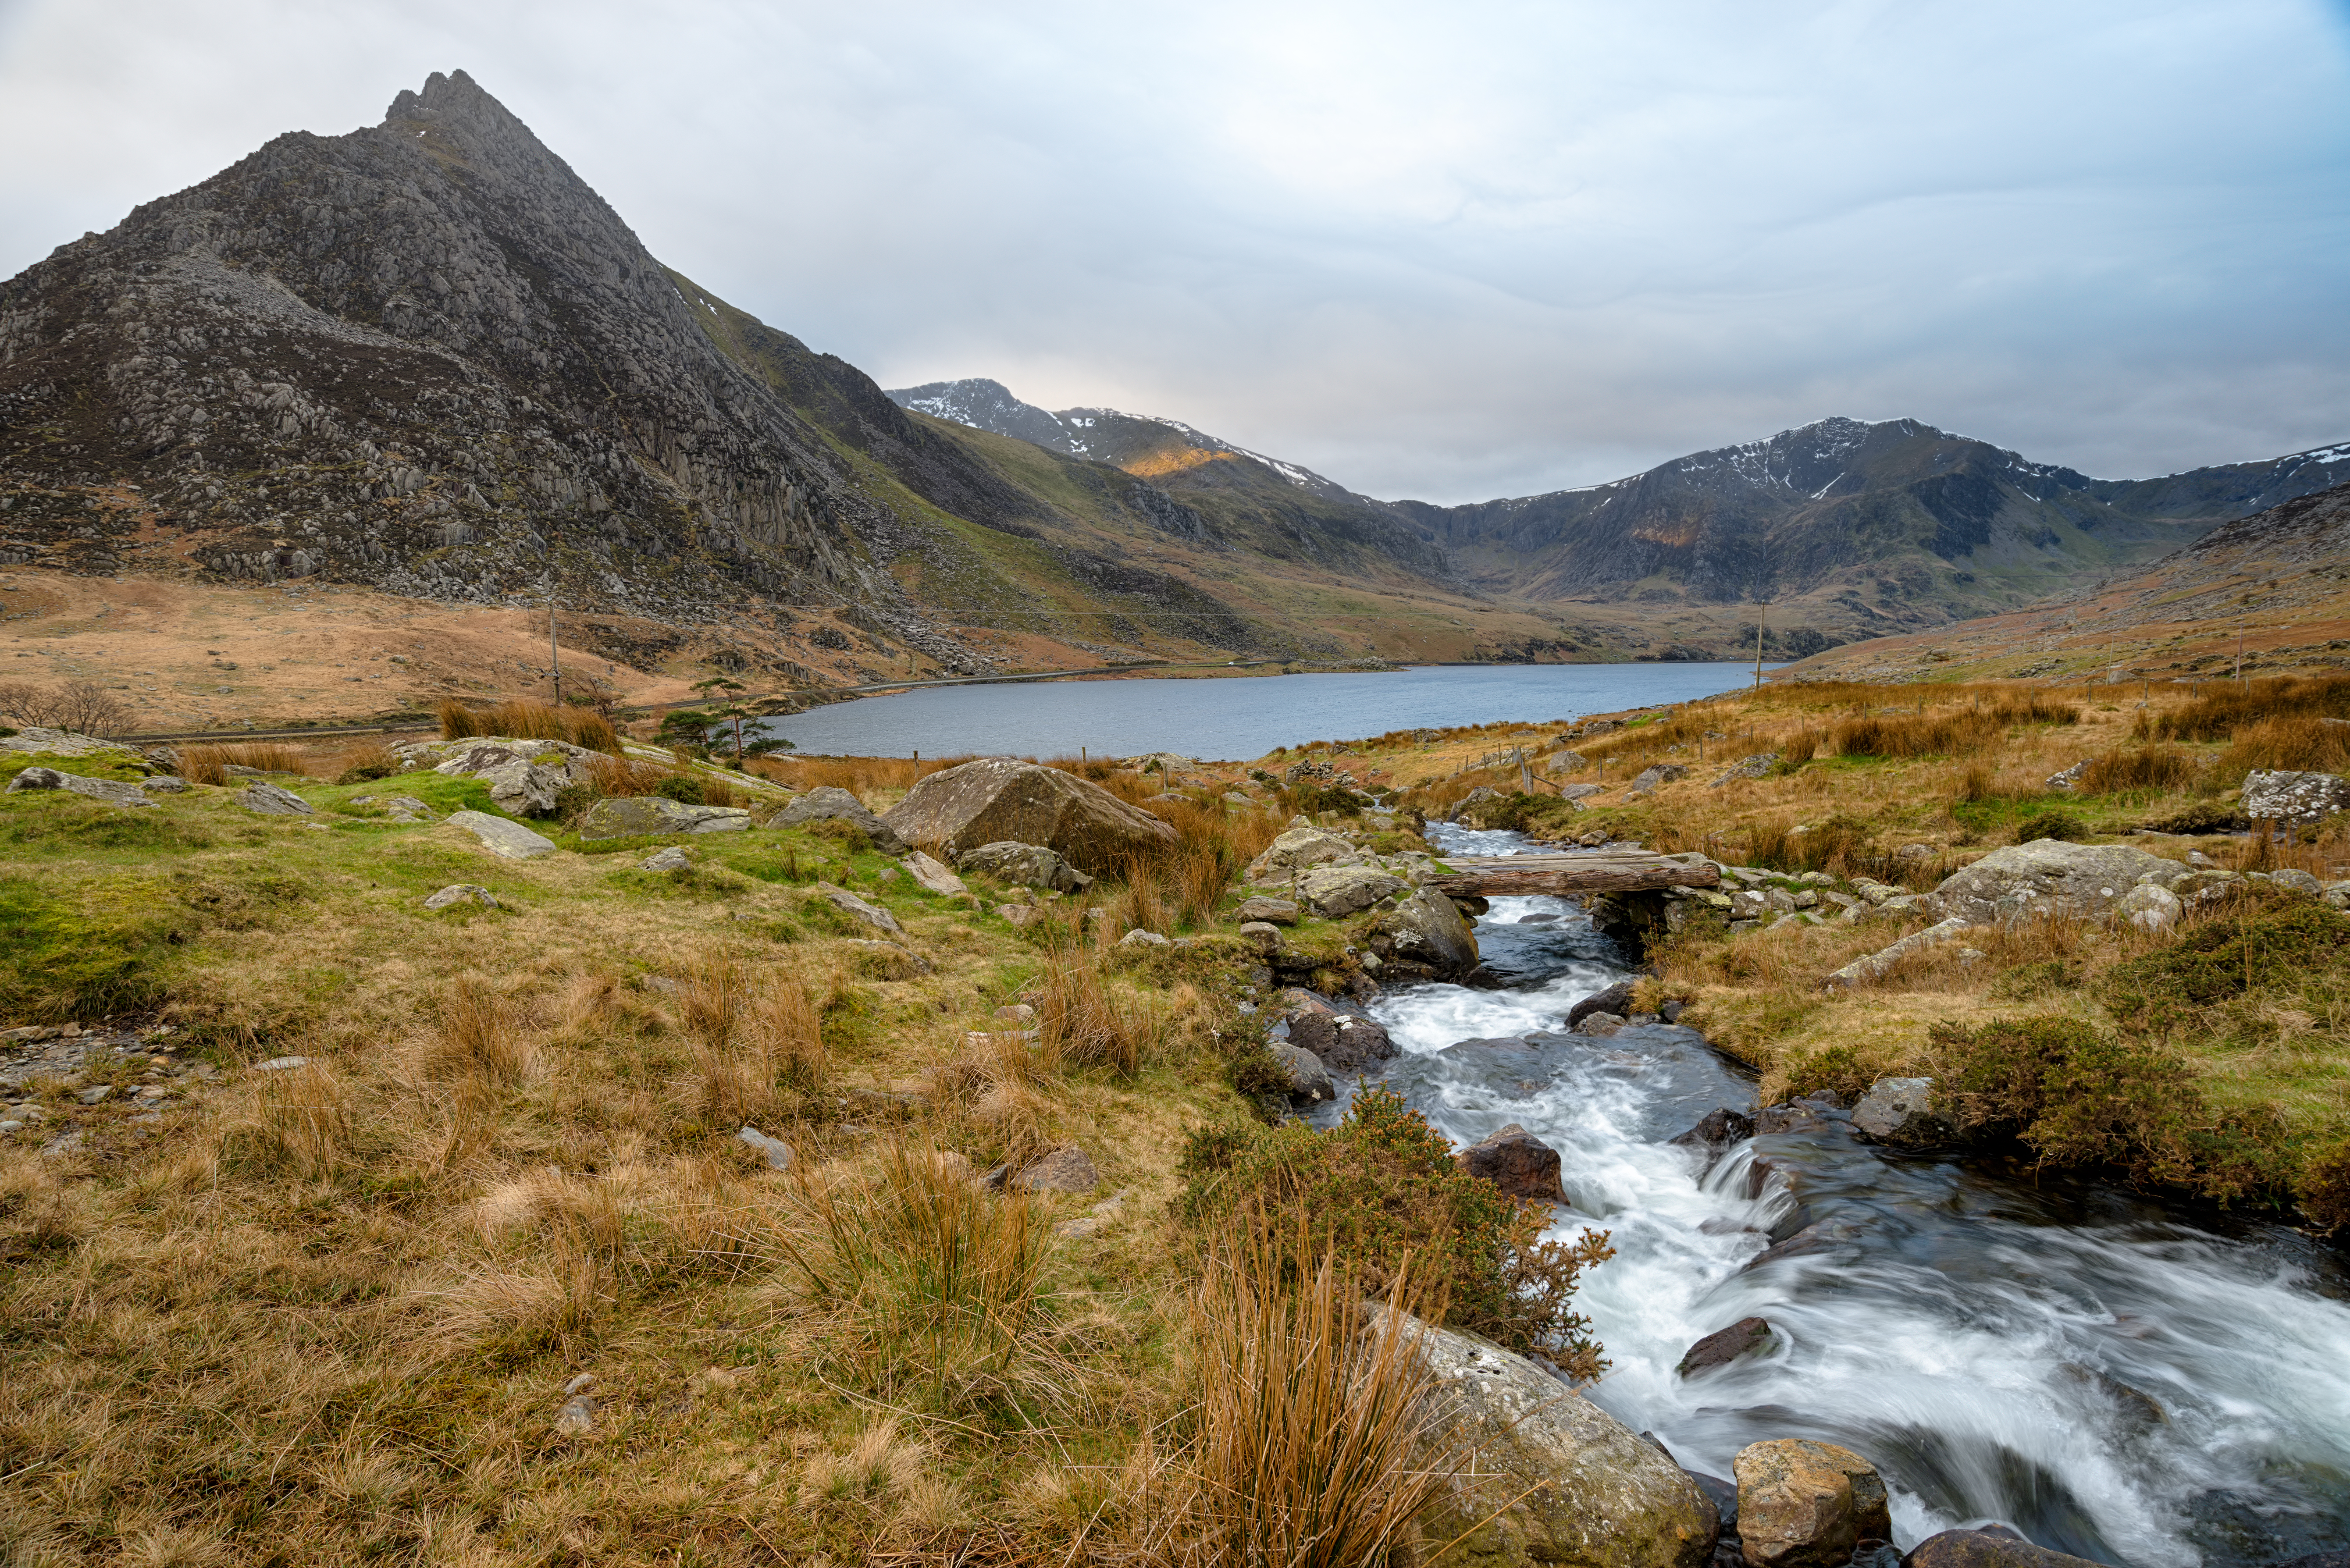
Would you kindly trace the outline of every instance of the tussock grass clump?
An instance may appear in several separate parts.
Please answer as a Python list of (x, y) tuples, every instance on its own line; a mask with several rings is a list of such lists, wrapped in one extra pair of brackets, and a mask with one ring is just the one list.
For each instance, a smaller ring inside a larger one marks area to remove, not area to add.
[(2350, 717), (2350, 676), (2311, 679), (2271, 679), (2219, 683), (2182, 706), (2164, 711), (2150, 711), (2137, 722), (2135, 737), (2142, 741), (2216, 741), (2231, 739), (2247, 727), (2274, 720), (2314, 719), (2322, 716)]
[(1836, 755), (1886, 758), (1969, 755), (1997, 748), (2004, 742), (2009, 727), (2019, 724), (2077, 725), (2079, 709), (2036, 696), (2014, 697), (1988, 707), (1935, 710), (1907, 715), (1865, 717), (1837, 725), (1831, 740)]
[(426, 1067), (436, 1075), (452, 1078), (477, 1077), (490, 1085), (508, 1088), (522, 1082), (533, 1065), (536, 1052), (528, 1034), (520, 1028), (512, 1004), (481, 976), (459, 976), (439, 1003), (436, 1033), (426, 1052)]
[(1449, 1141), (1391, 1090), (1377, 1086), (1360, 1091), (1344, 1122), (1326, 1135), (1292, 1121), (1274, 1127), (1233, 1124), (1197, 1128), (1189, 1134), (1180, 1169), (1187, 1180), (1180, 1208), (1192, 1220), (1259, 1231), (1262, 1245), (1290, 1246), (1301, 1236), (1313, 1250), (1330, 1251), (1378, 1290), (1387, 1290), (1410, 1260), (1440, 1319), (1485, 1334), (1515, 1350), (1540, 1350), (1576, 1381), (1596, 1377), (1607, 1365), (1585, 1319), (1571, 1307), (1580, 1272), (1613, 1255), (1606, 1233), (1586, 1231), (1575, 1243), (1542, 1241), (1548, 1208), (1506, 1196), (1454, 1163)]
[(1136, 1002), (1115, 994), (1106, 976), (1101, 953), (1071, 941), (1051, 949), (1037, 987), (1041, 993), (1037, 1005), (1040, 1042), (1055, 1061), (1073, 1067), (1103, 1067), (1130, 1076), (1142, 1064), (1158, 1033), (1153, 1021)]
[(357, 744), (344, 751), (329, 768), (338, 784), (349, 784), (394, 776), (404, 770), (404, 765), (397, 755), (380, 742), (369, 742)]
[(249, 1175), (288, 1174), (308, 1181), (330, 1175), (343, 1167), (358, 1121), (349, 1088), (338, 1074), (316, 1060), (305, 1066), (273, 1073), (260, 1079), (247, 1106), (223, 1124), (217, 1146), (221, 1166)]
[(2230, 747), (2212, 763), (2214, 782), (2229, 787), (2241, 784), (2246, 774), (2253, 770), (2310, 771), (2337, 773), (2350, 770), (2350, 723), (2330, 722), (2310, 712), (2246, 722), (2233, 732)]
[(2086, 794), (2175, 792), (2188, 790), (2197, 784), (2201, 769), (2194, 753), (2175, 746), (2155, 746), (2109, 753), (2092, 760), (2079, 780), (2078, 788)]
[(510, 701), (475, 710), (452, 698), (442, 701), (437, 714), (443, 740), (490, 737), (558, 741), (618, 756), (622, 749), (619, 737), (610, 720), (594, 710), (569, 706), (558, 707), (529, 701)]
[(258, 742), (215, 745), (210, 744), (183, 746), (179, 751), (181, 775), (192, 783), (221, 787), (228, 782), (227, 766), (240, 766), (270, 773), (306, 774), (310, 771), (304, 754), (296, 747), (280, 743)]

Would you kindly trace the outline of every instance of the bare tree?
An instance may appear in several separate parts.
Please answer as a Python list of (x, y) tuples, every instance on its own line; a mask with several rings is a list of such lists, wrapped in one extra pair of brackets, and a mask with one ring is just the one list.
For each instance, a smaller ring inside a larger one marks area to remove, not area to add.
[(57, 708), (57, 695), (54, 690), (26, 682), (0, 682), (0, 715), (18, 725), (48, 727), (54, 723)]
[(130, 707), (94, 681), (76, 680), (56, 688), (45, 688), (27, 683), (0, 683), (0, 712), (24, 726), (54, 728), (96, 736), (114, 735), (127, 729), (132, 715)]

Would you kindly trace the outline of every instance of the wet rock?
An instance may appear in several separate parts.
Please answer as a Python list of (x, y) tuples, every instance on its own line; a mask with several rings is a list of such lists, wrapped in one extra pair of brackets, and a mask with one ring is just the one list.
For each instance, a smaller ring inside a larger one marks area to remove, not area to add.
[(1268, 1045), (1270, 1053), (1287, 1075), (1289, 1097), (1308, 1102), (1317, 1102), (1335, 1098), (1335, 1085), (1321, 1061), (1310, 1052), (1286, 1042), (1275, 1041)]
[(1939, 1147), (1956, 1141), (1959, 1133), (1954, 1122), (1935, 1104), (1934, 1081), (1929, 1076), (1878, 1079), (1853, 1106), (1852, 1124), (1856, 1133), (1872, 1141), (1900, 1147)]
[(2253, 770), (2245, 776), (2241, 799), (2244, 815), (2252, 821), (2278, 821), (2299, 824), (2316, 823), (2331, 813), (2350, 810), (2350, 779), (2324, 773)]
[(1093, 878), (1076, 868), (1055, 851), (1045, 846), (1011, 841), (996, 841), (962, 851), (956, 858), (957, 867), (967, 873), (986, 876), (1005, 884), (1067, 893), (1082, 891)]
[(1360, 1074), (1378, 1063), (1394, 1058), (1399, 1052), (1383, 1025), (1367, 1016), (1327, 1009), (1315, 1009), (1299, 1012), (1290, 1020), (1290, 1043), (1312, 1052), (1330, 1073)]
[[(153, 808), (155, 805), (137, 784), (79, 775), (47, 767), (26, 767), (10, 780), (3, 793), (43, 791), (64, 791), (115, 806)], [(309, 809), (305, 803), (300, 809), (306, 812)]]
[(1826, 1114), (1827, 1106), (1820, 1101), (1807, 1099), (1783, 1103), (1759, 1110), (1753, 1118), (1756, 1136), (1815, 1130), (1826, 1125), (1831, 1118)]
[[(1778, 1240), (1742, 1266), (1741, 1272), (1752, 1272), (1788, 1260), (1830, 1252), (1855, 1241), (1860, 1233), (1856, 1222), (1846, 1220), (1830, 1220), (1810, 1222), (1783, 1240)], [(1804, 1211), (1799, 1208), (1791, 1218), (1800, 1218)]]
[(791, 1147), (785, 1141), (749, 1126), (743, 1126), (734, 1137), (760, 1156), (769, 1169), (779, 1171), (788, 1170), (794, 1158)]
[(263, 815), (312, 815), (313, 809), (306, 800), (283, 787), (266, 781), (256, 780), (249, 782), (237, 802), (246, 809)]
[(504, 858), (524, 860), (537, 858), (555, 853), (556, 846), (553, 842), (516, 822), (472, 810), (459, 810), (447, 818), (448, 824), (472, 833), (484, 847)]
[(834, 786), (823, 786), (807, 792), (792, 801), (767, 824), (772, 827), (795, 827), (824, 821), (846, 821), (863, 832), (878, 849), (891, 855), (904, 855), (910, 847), (896, 829), (888, 825), (848, 791)]
[(1339, 919), (1369, 908), (1386, 898), (1406, 892), (1409, 883), (1376, 867), (1361, 866), (1329, 866), (1307, 873), (1295, 884), (1301, 900), (1311, 912), (1325, 919)]
[(934, 894), (951, 897), (966, 897), (970, 890), (961, 878), (950, 868), (926, 853), (916, 850), (900, 862), (909, 875), (919, 886)]
[(1407, 1333), (1435, 1379), (1441, 1439), (1478, 1452), (1483, 1478), (1451, 1477), (1414, 1521), (1414, 1563), (1465, 1535), (1444, 1561), (1491, 1568), (1531, 1568), (1534, 1564), (1571, 1564), (1582, 1568), (1698, 1568), (1709, 1560), (1720, 1527), (1716, 1511), (1697, 1483), (1663, 1451), (1530, 1362), (1473, 1334), (1440, 1329), (1381, 1308), (1378, 1331)]
[(2186, 867), (2126, 846), (2083, 846), (2044, 839), (2001, 848), (1942, 881), (1934, 893), (1944, 913), (1979, 926), (2036, 918), (2104, 918), (2111, 914), (2117, 901), (2144, 878), (2161, 883), (2187, 875)]
[(457, 884), (442, 888), (423, 900), (423, 909), (436, 911), (462, 903), (471, 902), (484, 908), (498, 908), (497, 900), (486, 888), (477, 885)]
[(1766, 1349), (1773, 1338), (1769, 1322), (1759, 1316), (1748, 1316), (1692, 1344), (1677, 1366), (1678, 1375), (1684, 1378)]
[(1378, 931), (1391, 940), (1394, 957), (1423, 965), (1438, 979), (1456, 979), (1477, 968), (1480, 952), (1471, 928), (1451, 898), (1423, 887), (1414, 890), (1378, 919)]
[(1627, 1026), (1627, 1020), (1622, 1016), (1609, 1012), (1594, 1012), (1585, 1015), (1574, 1025), (1574, 1033), (1595, 1037), (1610, 1037)]
[(1244, 900), (1235, 912), (1235, 918), (1243, 922), (1263, 922), (1281, 926), (1295, 925), (1299, 914), (1298, 905), (1294, 901), (1254, 895)]
[(814, 886), (816, 895), (834, 907), (875, 928), (895, 935), (902, 933), (902, 928), (891, 913), (827, 881), (819, 881)]
[(1618, 981), (1575, 1003), (1566, 1013), (1565, 1027), (1572, 1031), (1588, 1015), (1597, 1012), (1608, 1012), (1622, 1017), (1632, 1011), (1634, 987), (1631, 981)]
[(1254, 884), (1279, 884), (1320, 867), (1360, 865), (1366, 859), (1363, 851), (1348, 839), (1313, 826), (1300, 817), (1283, 832), (1247, 868), (1246, 880)]
[(1101, 1179), (1091, 1160), (1081, 1148), (1072, 1146), (1049, 1153), (1025, 1166), (1006, 1183), (1013, 1190), (1052, 1193), (1081, 1193), (1096, 1189)]
[(1753, 1118), (1737, 1111), (1725, 1107), (1710, 1112), (1690, 1128), (1669, 1140), (1672, 1145), (1707, 1148), (1717, 1154), (1735, 1144), (1754, 1136), (1755, 1125)]
[(1063, 771), (1005, 758), (988, 758), (927, 775), (881, 818), (904, 840), (958, 864), (962, 851), (1002, 841), (1045, 846), (1089, 876), (1114, 870), (1130, 859), (1148, 859), (1177, 844), (1173, 827), (1095, 784)]
[(1732, 1461), (1739, 1496), (1739, 1532), (1746, 1559), (1757, 1568), (1845, 1568), (1863, 1540), (1887, 1541), (1891, 1535), (1887, 1490), (1871, 1463), (1848, 1449), (1802, 1439), (1773, 1439), (1749, 1445)]
[[(1993, 1526), (1987, 1529), (1945, 1531), (1924, 1540), (1902, 1561), (1906, 1568), (2091, 1568), (2090, 1561), (2039, 1547), (2012, 1531)], [(2336, 1552), (2302, 1559), (2284, 1568), (2350, 1568), (2350, 1553)]]
[(595, 802), (578, 822), (577, 833), (580, 840), (590, 841), (626, 836), (659, 836), (748, 829), (750, 813), (744, 808), (690, 805), (657, 795), (605, 798)]
[(1559, 1152), (1513, 1122), (1460, 1151), (1454, 1158), (1469, 1175), (1490, 1182), (1509, 1196), (1555, 1202), (1565, 1200)]

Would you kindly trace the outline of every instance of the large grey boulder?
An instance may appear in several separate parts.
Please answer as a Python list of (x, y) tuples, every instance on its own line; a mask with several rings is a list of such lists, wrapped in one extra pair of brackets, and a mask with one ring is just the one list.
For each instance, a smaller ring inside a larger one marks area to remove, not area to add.
[(556, 852), (556, 844), (518, 823), (476, 811), (462, 810), (452, 814), (446, 823), (472, 833), (484, 847), (504, 858), (521, 860), (536, 859)]
[(2040, 918), (2106, 918), (2141, 878), (2163, 884), (2188, 874), (2186, 867), (2126, 846), (2080, 846), (2051, 838), (2001, 848), (1942, 881), (1934, 894), (1943, 913), (1982, 925)]
[(1347, 839), (1312, 826), (1302, 817), (1294, 820), (1249, 866), (1245, 874), (1248, 883), (1269, 886), (1289, 882), (1294, 877), (1321, 867), (1361, 864), (1366, 857), (1360, 848)]
[(515, 815), (543, 817), (555, 814), (558, 795), (571, 783), (567, 772), (517, 758), (504, 764), (483, 770), (475, 775), (489, 784), (491, 802), (501, 810)]
[(305, 799), (279, 785), (262, 780), (252, 780), (238, 797), (238, 803), (249, 810), (262, 815), (312, 815), (314, 810)]
[(1402, 879), (1375, 867), (1360, 866), (1326, 866), (1306, 874), (1295, 884), (1300, 899), (1312, 913), (1326, 919), (1338, 919), (1368, 908), (1391, 896), (1404, 892), (1410, 886)]
[(1006, 841), (1045, 846), (1084, 872), (1097, 876), (1122, 869), (1129, 862), (1152, 858), (1174, 847), (1179, 836), (1170, 824), (1063, 770), (1006, 758), (989, 757), (925, 776), (881, 818), (906, 842), (955, 862), (963, 850)]
[(878, 929), (895, 934), (902, 933), (902, 928), (891, 913), (828, 881), (819, 881), (814, 886), (816, 895), (837, 909)]
[(1888, 971), (1898, 961), (1910, 953), (1956, 939), (1969, 929), (1972, 923), (1963, 915), (1953, 915), (1925, 929), (1914, 932), (1875, 952), (1857, 959), (1824, 978), (1823, 988), (1831, 991), (1846, 990), (1877, 978)]
[(1067, 892), (1080, 891), (1094, 879), (1073, 867), (1054, 849), (1039, 845), (1006, 841), (983, 845), (962, 852), (956, 859), (958, 868), (1013, 885)]
[(834, 786), (824, 786), (810, 791), (792, 801), (767, 824), (771, 827), (793, 827), (827, 820), (846, 821), (863, 831), (884, 854), (903, 855), (910, 848), (899, 834), (848, 791)]
[(750, 813), (745, 808), (688, 805), (657, 795), (606, 798), (596, 802), (579, 820), (577, 833), (582, 841), (629, 836), (674, 835), (747, 829)]
[(1879, 1079), (1854, 1106), (1852, 1124), (1856, 1131), (1869, 1140), (1898, 1147), (1931, 1147), (1949, 1144), (1957, 1137), (1957, 1127), (1937, 1103), (1932, 1078), (1920, 1076)]
[(1440, 1441), (1478, 1453), (1477, 1465), (1450, 1475), (1415, 1521), (1409, 1561), (1418, 1564), (1464, 1535), (1441, 1563), (1494, 1568), (1565, 1564), (1584, 1568), (1696, 1568), (1708, 1561), (1719, 1532), (1719, 1515), (1698, 1485), (1667, 1453), (1529, 1361), (1472, 1334), (1434, 1327), (1405, 1315), (1378, 1309), (1378, 1332), (1409, 1334), (1431, 1377), (1430, 1409)]
[(5, 792), (63, 791), (116, 806), (152, 808), (156, 804), (136, 784), (75, 774), (50, 768), (37, 766), (22, 769), (8, 784)]
[(1382, 928), (1391, 940), (1395, 957), (1427, 966), (1440, 980), (1463, 978), (1477, 967), (1481, 958), (1472, 929), (1451, 898), (1423, 886), (1398, 902), (1394, 909), (1382, 919)]
[(2253, 821), (2278, 821), (2300, 824), (2315, 823), (2331, 813), (2350, 810), (2350, 779), (2324, 773), (2254, 770), (2246, 775), (2241, 798), (2245, 816)]

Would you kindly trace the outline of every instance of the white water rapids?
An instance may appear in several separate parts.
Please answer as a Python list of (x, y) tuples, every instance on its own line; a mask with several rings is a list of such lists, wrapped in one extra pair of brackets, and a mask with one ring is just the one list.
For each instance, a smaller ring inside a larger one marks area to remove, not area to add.
[[(1767, 1437), (1807, 1436), (1856, 1449), (1886, 1473), (1900, 1546), (1952, 1525), (2003, 1520), (2042, 1545), (2132, 1568), (2236, 1568), (2350, 1545), (2350, 1282), (2339, 1258), (2281, 1226), (2166, 1208), (2093, 1184), (2040, 1182), (1987, 1163), (1898, 1157), (1856, 1141), (1845, 1122), (1752, 1139), (1705, 1169), (1707, 1153), (1667, 1142), (1716, 1106), (1752, 1110), (1752, 1085), (1688, 1030), (1657, 1025), (1596, 1039), (1560, 1033), (1568, 1006), (1623, 975), (1610, 947), (1566, 899), (1497, 898), (1477, 930), (1487, 964), (1521, 982), (1503, 992), (1427, 984), (1388, 993), (1370, 1007), (1403, 1051), (1385, 1077), (1459, 1144), (1515, 1121), (1560, 1150), (1569, 1205), (1555, 1233), (1607, 1228), (1618, 1255), (1588, 1276), (1580, 1296), (1614, 1368), (1590, 1393), (1628, 1426), (1654, 1433), (1686, 1468), (1725, 1477), (1740, 1447)], [(1775, 1334), (1767, 1352), (1682, 1380), (1674, 1368), (1692, 1342), (1750, 1314), (1767, 1318)], [(1746, 1269), (1771, 1240), (1818, 1220), (1818, 1248)], [(1509, 853), (1520, 840), (1439, 827), (1440, 846), (1454, 852)], [(1784, 1172), (1755, 1182), (1758, 1158)]]

